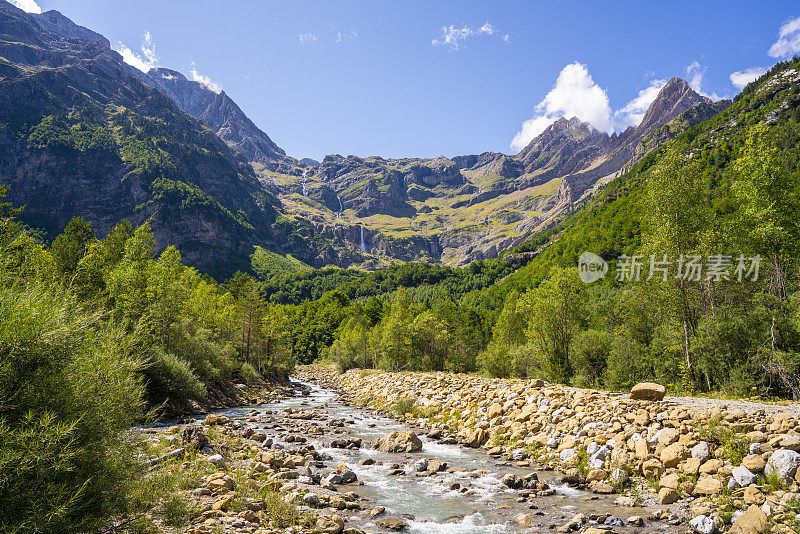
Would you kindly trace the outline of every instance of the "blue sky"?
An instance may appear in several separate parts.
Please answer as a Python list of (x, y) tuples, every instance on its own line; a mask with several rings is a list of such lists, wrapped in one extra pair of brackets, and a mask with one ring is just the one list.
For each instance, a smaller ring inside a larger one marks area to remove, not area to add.
[(118, 50), (128, 49), (129, 60), (173, 68), (222, 89), (291, 156), (320, 158), (329, 153), (421, 157), (478, 153), (488, 150), (513, 153), (558, 116), (578, 116), (602, 130), (613, 131), (635, 123), (660, 86), (672, 76), (681, 76), (712, 98), (731, 97), (740, 91), (730, 77), (740, 85), (784, 57), (800, 52), (800, 5), (795, 2), (631, 2), (415, 1), (319, 1), (89, 0), (13, 0), (31, 10), (57, 9), (78, 23), (104, 34)]

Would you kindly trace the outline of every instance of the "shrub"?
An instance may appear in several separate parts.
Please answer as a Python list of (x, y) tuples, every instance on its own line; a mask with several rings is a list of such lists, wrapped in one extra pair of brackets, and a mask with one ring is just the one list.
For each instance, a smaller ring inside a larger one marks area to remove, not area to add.
[(261, 377), (253, 366), (246, 362), (241, 365), (241, 367), (239, 371), (239, 375), (242, 381), (247, 384), (250, 385), (257, 383)]
[(0, 277), (0, 530), (14, 532), (81, 532), (93, 530), (115, 513), (125, 511), (126, 481), (133, 477), (135, 464), (122, 435), (140, 414), (142, 390), (136, 376), (137, 363), (131, 355), (130, 342), (119, 331), (99, 325), (98, 317), (80, 311), (72, 299), (45, 284), (19, 282), (3, 285)]
[(181, 405), (192, 399), (200, 399), (205, 398), (206, 394), (205, 386), (193, 371), (189, 363), (175, 355), (165, 351), (159, 347), (154, 347), (145, 370), (145, 375), (147, 380), (148, 394), (155, 403), (166, 402), (172, 402)]

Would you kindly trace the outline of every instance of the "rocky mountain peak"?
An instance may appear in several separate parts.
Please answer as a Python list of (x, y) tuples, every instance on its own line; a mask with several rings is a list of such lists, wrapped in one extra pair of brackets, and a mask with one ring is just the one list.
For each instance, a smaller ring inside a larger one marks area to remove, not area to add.
[(645, 135), (654, 128), (670, 121), (688, 109), (700, 103), (710, 104), (714, 101), (709, 98), (701, 95), (692, 89), (688, 82), (678, 77), (673, 77), (660, 91), (649, 107), (642, 121), (637, 128), (637, 133), (641, 136)]

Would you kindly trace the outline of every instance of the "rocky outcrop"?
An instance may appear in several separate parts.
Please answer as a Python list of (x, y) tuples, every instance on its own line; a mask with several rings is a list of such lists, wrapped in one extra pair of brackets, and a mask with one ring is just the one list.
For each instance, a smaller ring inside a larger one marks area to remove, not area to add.
[(268, 135), (258, 128), (229, 96), (222, 90), (217, 90), (197, 81), (191, 81), (179, 72), (164, 68), (154, 68), (145, 73), (131, 67), (131, 72), (137, 75), (147, 84), (162, 91), (174, 101), (183, 110), (201, 121), (230, 146), (246, 157), (248, 161), (258, 163), (270, 170), (287, 174), (300, 173), (298, 163), (273, 142)]

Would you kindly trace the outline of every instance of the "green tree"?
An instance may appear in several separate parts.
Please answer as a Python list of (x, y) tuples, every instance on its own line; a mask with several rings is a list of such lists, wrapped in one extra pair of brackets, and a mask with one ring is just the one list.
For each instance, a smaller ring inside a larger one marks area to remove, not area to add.
[(72, 218), (62, 233), (56, 237), (51, 246), (51, 252), (56, 262), (57, 269), (61, 275), (69, 275), (73, 274), (78, 266), (79, 261), (84, 257), (88, 245), (95, 240), (95, 236), (91, 223), (80, 217)]
[(568, 384), (573, 372), (571, 361), (572, 342), (582, 323), (584, 315), (584, 303), (581, 284), (576, 269), (553, 268), (548, 277), (536, 288), (525, 293), (519, 300), (519, 309), (528, 319), (527, 337), (541, 364), (542, 370), (550, 380)]

